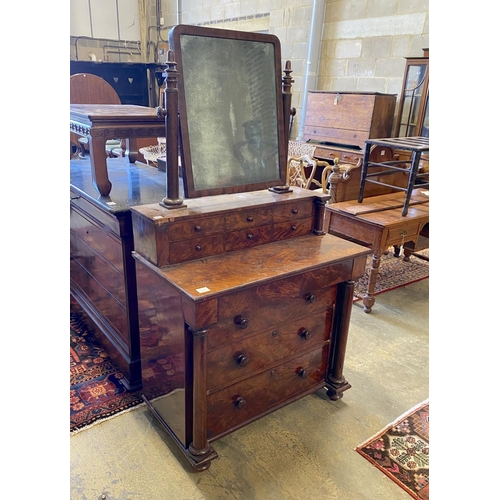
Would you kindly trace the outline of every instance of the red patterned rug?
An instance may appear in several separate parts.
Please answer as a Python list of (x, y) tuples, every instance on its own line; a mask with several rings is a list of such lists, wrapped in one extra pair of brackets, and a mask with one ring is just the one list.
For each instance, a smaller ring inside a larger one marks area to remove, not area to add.
[[(411, 255), (409, 262), (405, 262), (402, 257), (397, 257), (391, 252), (386, 255), (382, 255), (374, 295), (376, 295), (425, 279), (429, 277), (429, 262)], [(354, 301), (361, 300), (366, 293), (371, 259), (369, 255), (367, 262), (365, 275), (358, 280), (355, 286), (354, 297)], [(421, 250), (419, 254), (429, 257), (429, 250)]]
[(131, 393), (121, 384), (122, 374), (116, 367), (79, 316), (72, 313), (70, 317), (70, 431), (74, 432), (99, 420), (106, 419), (143, 402), (138, 393)]
[(405, 413), (370, 439), (356, 447), (356, 451), (374, 465), (408, 493), (417, 500), (429, 500), (429, 401), (426, 400)]

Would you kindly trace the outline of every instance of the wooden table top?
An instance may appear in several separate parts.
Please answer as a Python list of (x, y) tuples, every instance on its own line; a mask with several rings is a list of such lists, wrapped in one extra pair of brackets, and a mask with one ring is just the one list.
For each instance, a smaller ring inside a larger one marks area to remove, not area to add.
[(93, 125), (102, 122), (109, 122), (111, 119), (115, 125), (122, 123), (129, 124), (146, 121), (161, 125), (165, 123), (164, 117), (158, 117), (155, 108), (135, 105), (110, 105), (88, 104), (70, 104), (70, 121), (90, 121)]

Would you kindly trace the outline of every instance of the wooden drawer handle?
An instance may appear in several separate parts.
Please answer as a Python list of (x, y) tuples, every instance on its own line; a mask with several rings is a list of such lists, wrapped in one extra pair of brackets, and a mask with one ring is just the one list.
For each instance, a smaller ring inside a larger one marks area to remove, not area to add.
[(253, 234), (252, 233), (248, 233), (247, 235), (247, 239), (250, 240), (254, 239), (253, 238)]
[(309, 340), (311, 337), (311, 332), (305, 328), (303, 328), (299, 331), (299, 335), (305, 340)]
[(296, 225), (292, 225), (291, 227), (291, 231), (296, 231), (297, 230), (297, 226)]
[(242, 354), (241, 354), (237, 357), (236, 362), (239, 366), (243, 367), (247, 366), (249, 362), (249, 358), (246, 356)]
[(249, 325), (249, 320), (240, 315), (239, 315), (234, 318), (234, 323), (241, 329), (246, 329)]
[(196, 225), (195, 224), (194, 229), (196, 232), (200, 232), (202, 228), (200, 227), (202, 226)]
[(307, 293), (305, 297), (306, 302), (311, 303), (315, 302), (317, 299), (317, 295), (313, 293)]
[(255, 219), (251, 216), (248, 216), (246, 220), (249, 222), (253, 222), (254, 220)]
[(297, 208), (293, 208), (291, 211), (292, 214), (298, 214), (298, 210)]
[(309, 376), (309, 372), (306, 369), (302, 368), (298, 371), (298, 376), (303, 379), (305, 379)]
[(239, 397), (234, 401), (234, 405), (239, 409), (242, 409), (246, 407), (246, 400), (243, 399), (245, 398)]
[(201, 251), (202, 249), (202, 247), (200, 245), (196, 245), (195, 248), (196, 251)]

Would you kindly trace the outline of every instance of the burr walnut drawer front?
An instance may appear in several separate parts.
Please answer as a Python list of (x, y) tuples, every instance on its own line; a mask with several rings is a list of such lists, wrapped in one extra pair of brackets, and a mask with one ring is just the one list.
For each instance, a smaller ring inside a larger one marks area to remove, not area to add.
[(304, 275), (296, 276), (287, 280), (281, 280), (238, 292), (234, 292), (220, 298), (218, 303), (219, 309), (218, 322), (208, 336), (208, 351), (213, 350), (259, 333), (279, 329), (281, 325), (289, 324), (304, 318), (318, 314), (322, 315), (335, 302), (337, 286), (320, 287), (318, 282), (323, 279), (327, 282), (328, 272), (324, 277), (319, 274), (307, 273)]
[(224, 239), (223, 235), (211, 236), (213, 237), (208, 236), (203, 238), (196, 238), (170, 243), (170, 260), (172, 264), (179, 263), (223, 253), (224, 249)]
[(313, 218), (314, 214), (314, 202), (311, 200), (304, 201), (298, 201), (291, 203), (285, 203), (277, 205), (273, 213), (273, 219), (275, 223), (304, 218), (309, 217)]
[(327, 343), (315, 350), (307, 352), (247, 379), (224, 388), (207, 396), (207, 433), (209, 439), (213, 439), (221, 434), (254, 418), (260, 414), (278, 407), (294, 397), (306, 392), (311, 391), (325, 380), (329, 344)]
[(305, 350), (328, 341), (330, 335), (332, 320), (332, 308), (330, 307), (322, 311), (286, 325), (279, 326), (248, 338), (244, 338), (233, 344), (227, 345), (209, 352), (207, 356), (207, 369), (208, 375), (207, 388), (210, 393), (239, 379), (251, 377), (267, 368), (280, 363), (285, 359), (296, 356)]
[(188, 221), (180, 222), (173, 222), (169, 227), (169, 241), (180, 241), (188, 239), (197, 238), (223, 233), (224, 229), (224, 222), (222, 218), (218, 217), (208, 217), (206, 218), (202, 218), (192, 219)]
[(271, 206), (266, 208), (256, 209), (251, 209), (226, 215), (225, 219), (226, 229), (228, 231), (251, 228), (271, 224), (273, 219)]
[(264, 226), (255, 226), (245, 229), (237, 231), (232, 231), (226, 234), (225, 245), (225, 251), (232, 251), (247, 248), (261, 244), (269, 243), (272, 239), (272, 225), (266, 225)]

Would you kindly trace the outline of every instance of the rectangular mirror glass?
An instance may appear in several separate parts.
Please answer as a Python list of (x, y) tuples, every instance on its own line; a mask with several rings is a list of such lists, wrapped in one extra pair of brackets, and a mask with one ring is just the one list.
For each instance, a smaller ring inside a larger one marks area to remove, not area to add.
[(189, 198), (209, 195), (249, 191), (286, 184), (286, 149), (283, 113), (281, 70), (281, 56), (279, 40), (274, 35), (242, 32), (183, 25), (172, 28), (169, 37), (170, 49), (173, 50), (179, 73), (178, 81), (181, 140), (181, 151), (185, 197)]

